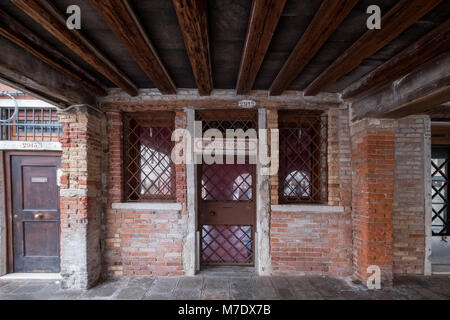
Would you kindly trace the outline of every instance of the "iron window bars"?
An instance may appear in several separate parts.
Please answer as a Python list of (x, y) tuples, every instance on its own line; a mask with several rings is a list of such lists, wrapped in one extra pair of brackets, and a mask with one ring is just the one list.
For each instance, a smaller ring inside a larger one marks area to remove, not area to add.
[(434, 236), (446, 236), (450, 235), (449, 224), (449, 194), (448, 196), (449, 185), (450, 147), (433, 147), (432, 152), (431, 175), (432, 173), (432, 232)]
[(305, 111), (280, 111), (279, 116), (280, 150), (279, 191), (279, 199), (280, 203), (325, 203), (327, 199), (327, 119), (326, 114), (321, 112)]
[(125, 162), (124, 171), (124, 184), (126, 200), (131, 202), (146, 201), (168, 201), (175, 200), (175, 166), (171, 159), (171, 153), (173, 148), (172, 135), (174, 128), (174, 114), (170, 112), (144, 113), (125, 114), (124, 119), (124, 158)]
[[(19, 107), (17, 117), (10, 122), (0, 122), (0, 140), (5, 141), (19, 141), (42, 142), (59, 142), (62, 132), (62, 125), (60, 124), (58, 115), (56, 110), (48, 107)], [(2, 120), (10, 119), (14, 112), (14, 108), (7, 107), (5, 108), (0, 108), (1, 116)]]

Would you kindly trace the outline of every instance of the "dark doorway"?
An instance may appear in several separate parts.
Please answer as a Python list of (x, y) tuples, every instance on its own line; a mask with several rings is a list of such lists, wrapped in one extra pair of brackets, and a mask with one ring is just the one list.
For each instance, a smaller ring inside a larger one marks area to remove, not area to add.
[(60, 219), (59, 188), (57, 182), (57, 173), (60, 166), (60, 157), (54, 156), (22, 155), (10, 155), (10, 187), (12, 252), (13, 260), (10, 264), (11, 271), (18, 273), (60, 273)]

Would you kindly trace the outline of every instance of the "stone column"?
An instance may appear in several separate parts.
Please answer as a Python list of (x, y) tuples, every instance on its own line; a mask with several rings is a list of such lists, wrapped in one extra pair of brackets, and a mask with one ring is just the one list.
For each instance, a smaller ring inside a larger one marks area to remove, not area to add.
[[(267, 276), (272, 274), (271, 248), (270, 237), (271, 209), (271, 198), (270, 179), (273, 178), (266, 175), (262, 175), (261, 172), (263, 167), (260, 161), (258, 161), (257, 168), (257, 185), (256, 189), (257, 217), (256, 261), (256, 268), (260, 276)], [(258, 109), (258, 127), (260, 130), (269, 129), (269, 115), (267, 109)], [(276, 119), (276, 127), (273, 121), (270, 124), (272, 128), (277, 128), (277, 110), (270, 111), (271, 120)], [(270, 145), (270, 130), (267, 135), (268, 143)], [(278, 198), (277, 192), (275, 192), (276, 197)]]
[(104, 116), (95, 111), (85, 108), (81, 108), (67, 112), (61, 112), (59, 116), (63, 127), (63, 133), (61, 138), (62, 152), (62, 167), (60, 203), (61, 207), (61, 274), (63, 278), (62, 284), (63, 288), (84, 289), (92, 287), (98, 281), (101, 271), (101, 244), (102, 198), (102, 181), (101, 177), (103, 152), (102, 147), (102, 139), (104, 124)]

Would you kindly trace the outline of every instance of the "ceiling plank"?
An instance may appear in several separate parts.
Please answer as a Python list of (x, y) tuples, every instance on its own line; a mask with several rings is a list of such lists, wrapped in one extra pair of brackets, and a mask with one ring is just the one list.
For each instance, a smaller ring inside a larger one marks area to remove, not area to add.
[(102, 96), (106, 96), (107, 94), (106, 90), (99, 79), (95, 77), (86, 70), (84, 70), (69, 59), (14, 18), (2, 10), (0, 8), (0, 35), (26, 50), (44, 62), (74, 79), (96, 94)]
[(19, 90), (35, 96), (45, 101), (55, 105), (65, 106), (75, 104), (94, 104), (97, 97), (78, 82), (69, 77), (35, 57), (30, 53), (4, 38), (0, 36), (0, 81)]
[(249, 26), (247, 32), (245, 44), (238, 77), (237, 88), (237, 94), (248, 94), (252, 89), (263, 62), (268, 49), (285, 6), (287, 0), (253, 0), (250, 17)]
[(324, 0), (304, 34), (300, 39), (278, 75), (269, 90), (270, 95), (274, 96), (281, 95), (301, 73), (320, 49), (341, 24), (358, 2), (358, 0), (346, 0), (342, 1), (328, 0)]
[(432, 135), (433, 134), (450, 134), (450, 125), (441, 125), (438, 123), (432, 123), (431, 128)]
[(369, 30), (337, 59), (309, 85), (305, 91), (305, 95), (310, 96), (315, 95), (353, 70), (367, 58), (371, 56), (389, 43), (427, 13), (439, 4), (443, 0), (400, 0), (387, 14), (382, 17), (381, 24), (381, 29)]
[(430, 109), (439, 107), (444, 103), (450, 101), (450, 52), (446, 52), (436, 57), (424, 64), (411, 71), (408, 75), (403, 76), (400, 80), (382, 87), (370, 95), (353, 102), (352, 107), (353, 120), (359, 120), (365, 117), (378, 117), (397, 118), (415, 114), (424, 113)]
[(434, 145), (450, 145), (450, 138), (444, 137), (432, 137), (431, 139), (431, 143)]
[(77, 30), (69, 30), (66, 25), (65, 17), (56, 9), (52, 3), (47, 0), (11, 0), (14, 4), (27, 14), (54, 36), (79, 56), (107, 78), (130, 95), (135, 97), (138, 93), (138, 89), (127, 76), (122, 73), (117, 67)]
[(117, 1), (115, 0), (91, 0), (92, 5), (95, 7), (114, 33), (125, 46), (139, 66), (146, 74), (157, 88), (164, 94), (175, 94), (177, 89), (175, 85), (159, 57), (155, 49), (141, 23), (135, 13), (128, 0)]
[(213, 83), (211, 57), (209, 39), (208, 23), (207, 0), (173, 0), (174, 7), (176, 12), (183, 36), (185, 44), (199, 92), (200, 96), (206, 96), (210, 95), (213, 88)]
[(450, 19), (423, 37), (419, 40), (385, 63), (343, 91), (343, 99), (349, 99), (354, 98), (366, 93), (370, 90), (379, 87), (395, 80), (410, 72), (410, 70), (438, 55), (446, 51), (450, 48)]

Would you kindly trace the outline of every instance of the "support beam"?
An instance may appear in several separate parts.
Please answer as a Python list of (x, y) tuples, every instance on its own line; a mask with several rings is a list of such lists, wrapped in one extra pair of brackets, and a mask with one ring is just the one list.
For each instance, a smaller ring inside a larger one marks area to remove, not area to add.
[(90, 42), (77, 30), (69, 30), (66, 25), (65, 17), (58, 11), (50, 1), (46, 0), (10, 0), (17, 6), (32, 18), (55, 37), (111, 81), (126, 92), (132, 96), (136, 96), (138, 92), (137, 87), (107, 58)]
[(51, 104), (62, 106), (66, 106), (72, 104), (81, 104), (83, 103), (92, 104), (96, 102), (95, 96), (89, 92), (77, 82), (66, 76), (62, 73), (49, 66), (32, 55), (9, 41), (0, 37), (0, 81), (19, 90), (35, 96)]
[(422, 65), (417, 68), (407, 75), (389, 85), (382, 88), (373, 94), (354, 102), (352, 106), (354, 116), (353, 120), (358, 120), (367, 117), (380, 117), (397, 118), (419, 113), (423, 113), (434, 107), (439, 107), (444, 103), (450, 101), (450, 52), (446, 52)]
[(182, 110), (188, 106), (194, 109), (211, 109), (211, 106), (218, 110), (235, 109), (240, 109), (242, 100), (248, 101), (249, 100), (255, 102), (255, 108), (269, 108), (300, 110), (328, 110), (331, 108), (345, 107), (337, 94), (323, 94), (313, 97), (304, 97), (303, 92), (295, 91), (286, 92), (288, 94), (278, 97), (269, 97), (266, 91), (262, 90), (258, 91), (252, 90), (251, 94), (243, 96), (237, 96), (235, 90), (214, 90), (210, 96), (199, 96), (197, 89), (187, 89), (179, 90), (178, 95), (165, 96), (161, 95), (156, 89), (141, 89), (139, 97), (130, 97), (117, 90), (110, 90), (109, 95), (104, 98), (100, 98), (99, 101), (105, 111), (142, 112), (153, 111)]
[(309, 85), (305, 91), (305, 95), (310, 96), (315, 95), (353, 70), (364, 61), (393, 40), (404, 31), (439, 4), (443, 0), (400, 0), (387, 14), (383, 16), (381, 23), (382, 28), (379, 30), (369, 30), (336, 60)]
[(128, 0), (117, 1), (113, 0), (91, 0), (91, 2), (115, 34), (129, 51), (131, 55), (140, 67), (147, 75), (158, 89), (164, 94), (176, 94), (176, 87), (164, 66), (138, 18), (135, 13)]
[(344, 90), (343, 95), (344, 99), (354, 98), (366, 93), (371, 90), (393, 81), (401, 77), (417, 66), (446, 51), (450, 48), (450, 19), (401, 52), (397, 55), (361, 79)]
[(101, 85), (101, 81), (88, 72), (77, 65), (22, 24), (14, 18), (2, 10), (0, 10), (0, 35), (6, 38), (29, 52), (44, 62), (67, 75), (77, 81), (96, 94), (103, 96), (106, 96), (106, 89)]
[(173, 2), (184, 39), (185, 44), (199, 92), (200, 96), (205, 96), (209, 95), (213, 89), (213, 83), (210, 48), (209, 41), (207, 6), (207, 0), (173, 0)]
[(320, 49), (341, 24), (358, 2), (358, 0), (346, 0), (342, 1), (328, 0), (324, 0), (311, 23), (299, 41), (278, 75), (269, 90), (270, 95), (274, 96), (281, 95), (300, 74), (313, 58)]
[(287, 0), (253, 0), (250, 17), (249, 26), (247, 32), (243, 55), (241, 62), (237, 85), (237, 94), (248, 94), (252, 89), (268, 49), (285, 6)]
[(447, 85), (439, 89), (434, 90), (430, 92), (425, 95), (418, 97), (408, 102), (403, 104), (393, 111), (385, 114), (385, 117), (390, 118), (399, 118), (408, 116), (414, 114), (418, 114), (423, 113), (431, 108), (440, 106), (442, 102), (450, 101), (450, 76), (447, 79)]

